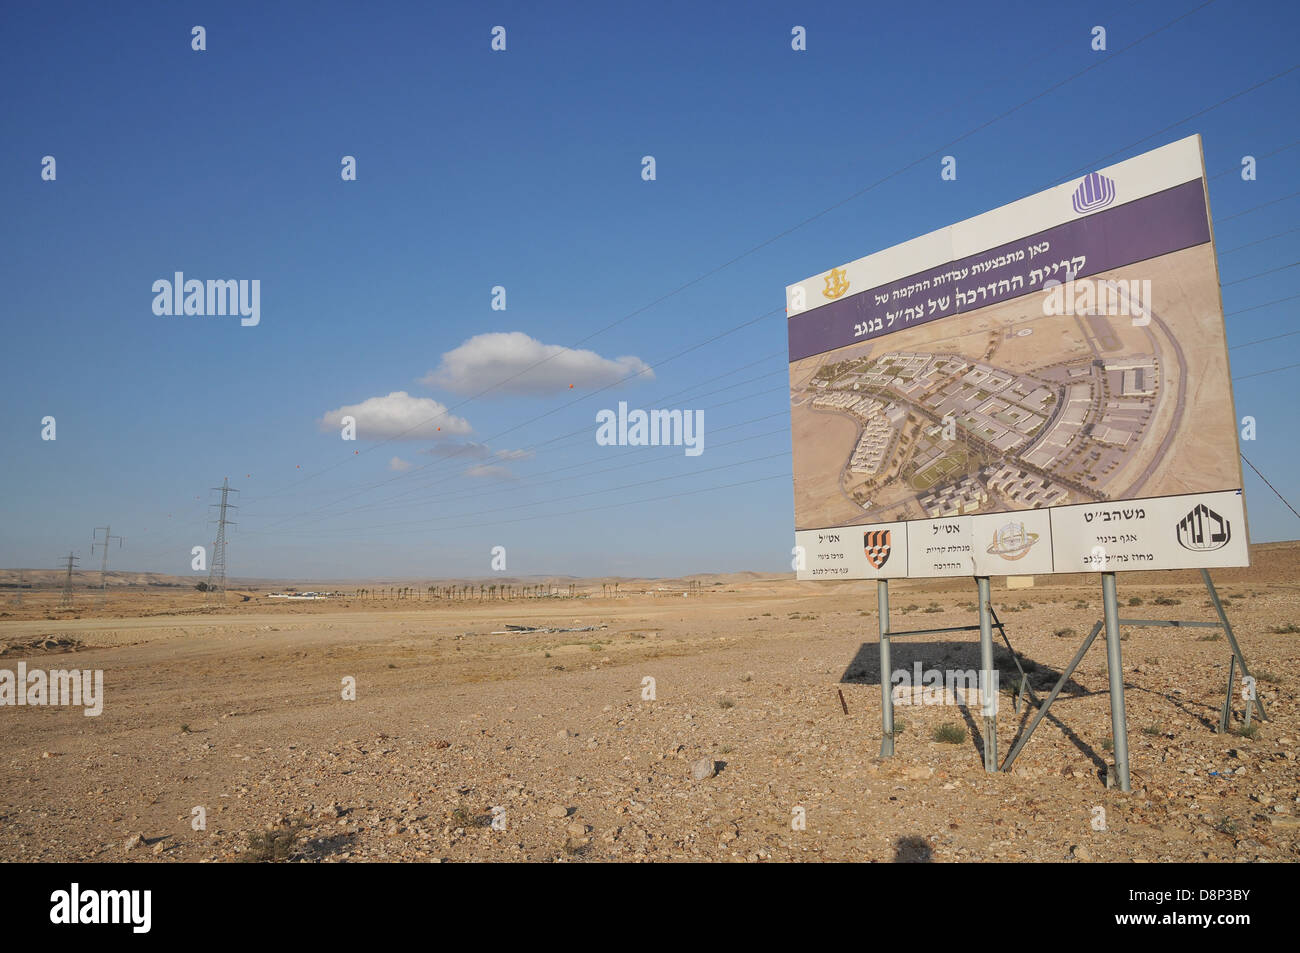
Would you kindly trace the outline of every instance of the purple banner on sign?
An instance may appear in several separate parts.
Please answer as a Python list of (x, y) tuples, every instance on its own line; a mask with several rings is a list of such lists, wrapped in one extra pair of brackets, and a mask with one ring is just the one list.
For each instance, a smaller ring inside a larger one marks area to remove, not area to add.
[(1044, 283), (1089, 276), (1208, 242), (1210, 235), (1203, 180), (1197, 179), (1156, 194), (1046, 230), (978, 254), (944, 264), (791, 317), (788, 322), (789, 360), (793, 361), (953, 315), (1043, 290)]

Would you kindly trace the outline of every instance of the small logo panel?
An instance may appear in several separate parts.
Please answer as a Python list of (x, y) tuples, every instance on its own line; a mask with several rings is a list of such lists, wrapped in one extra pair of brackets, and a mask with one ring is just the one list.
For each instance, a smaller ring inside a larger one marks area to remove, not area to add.
[(827, 299), (834, 300), (843, 296), (850, 287), (844, 269), (832, 269), (825, 277), (825, 288), (822, 293)]
[(1073, 209), (1080, 214), (1091, 212), (1110, 205), (1116, 197), (1115, 184), (1110, 178), (1095, 172), (1084, 177), (1073, 194), (1072, 199)]
[(891, 530), (869, 531), (864, 533), (864, 549), (865, 555), (870, 565), (877, 570), (881, 570), (888, 560), (891, 552)]
[(996, 531), (986, 551), (989, 555), (995, 555), (1007, 560), (1019, 560), (1025, 556), (1039, 539), (1039, 534), (1026, 531), (1024, 522), (1010, 522), (1005, 524)]
[(1191, 551), (1204, 552), (1217, 550), (1227, 545), (1231, 536), (1230, 522), (1203, 504), (1197, 504), (1176, 526), (1176, 538), (1181, 547)]

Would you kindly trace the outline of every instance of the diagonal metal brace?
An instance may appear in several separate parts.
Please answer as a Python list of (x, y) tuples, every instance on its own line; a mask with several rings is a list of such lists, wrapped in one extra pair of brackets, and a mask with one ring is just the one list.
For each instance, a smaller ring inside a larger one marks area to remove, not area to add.
[(990, 602), (988, 607), (993, 621), (993, 627), (998, 630), (1009, 651), (1021, 677), (1021, 695), (1027, 694), (1031, 701), (1038, 705), (1039, 701), (1019, 660), (1018, 655), (1012, 646), (1006, 634), (1004, 626), (998, 618)]
[[(1212, 582), (1208, 570), (1202, 568), (1201, 573), (1214, 607), (1221, 621), (1222, 627), (1230, 644), (1233, 653), (1241, 669), (1243, 677), (1252, 677), (1250, 673), (1240, 648), (1237, 642), (1217, 592)], [(1270, 721), (1265, 709), (1263, 701), (1256, 686), (1252, 699), (1258, 707), (1260, 718), (1265, 721)]]
[(1028, 741), (1056, 698), (1067, 683), (1076, 667), (1081, 661), (1101, 630), (1104, 622), (1098, 620), (1046, 699), (1040, 707), (1036, 715), (1009, 753), (1001, 769), (1004, 772), (1008, 771), (1019, 753)]

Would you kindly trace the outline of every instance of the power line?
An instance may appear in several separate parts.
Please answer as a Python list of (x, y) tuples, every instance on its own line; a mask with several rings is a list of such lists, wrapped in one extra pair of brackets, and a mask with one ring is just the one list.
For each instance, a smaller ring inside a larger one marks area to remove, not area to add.
[[(1288, 144), (1272, 151), (1255, 157), (1257, 161), (1261, 159), (1268, 158), (1276, 155), (1295, 147), (1300, 144), (1300, 140), (1295, 140)], [(1209, 177), (1212, 180), (1239, 171), (1241, 167), (1237, 164)]]
[(1221, 283), (1221, 287), (1226, 287), (1237, 284), (1270, 274), (1285, 270), (1300, 265), (1300, 261), (1296, 261), (1284, 266), (1282, 266), (1232, 281), (1232, 282)]
[(1244, 453), (1240, 453), (1242, 458), (1260, 478), (1271, 491), (1299, 518), (1300, 514), (1273, 485), (1251, 461), (1246, 457)]
[(1234, 214), (1216, 219), (1216, 224), (1220, 224), (1245, 215), (1296, 197), (1300, 195), (1300, 190), (1275, 199), (1268, 201)]
[(1300, 333), (1300, 329), (1296, 331), (1288, 332), (1236, 345), (1232, 345), (1229, 349), (1236, 349), (1283, 338), (1292, 336)]
[(1228, 254), (1270, 241), (1298, 231), (1300, 231), (1300, 226), (1251, 242), (1218, 252), (1220, 256)]
[(1286, 366), (1239, 376), (1233, 375), (1233, 381), (1239, 381), (1254, 377), (1261, 376), (1300, 367), (1300, 364), (1292, 364)]
[(1264, 308), (1298, 298), (1300, 298), (1300, 294), (1295, 294), (1282, 299), (1272, 301), (1231, 312), (1225, 312), (1225, 317), (1237, 315)]

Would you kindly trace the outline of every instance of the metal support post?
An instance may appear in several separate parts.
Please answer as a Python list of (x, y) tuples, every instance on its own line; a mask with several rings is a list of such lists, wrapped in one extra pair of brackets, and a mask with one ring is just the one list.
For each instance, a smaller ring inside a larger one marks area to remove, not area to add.
[(978, 591), (981, 671), (980, 695), (984, 721), (984, 759), (986, 772), (995, 774), (998, 770), (997, 759), (996, 714), (999, 692), (993, 662), (992, 626), (990, 608), (991, 595), (989, 577), (976, 577)]
[(1121, 791), (1127, 793), (1131, 791), (1127, 737), (1124, 685), (1115, 574), (1111, 572), (1102, 572), (1103, 603), (1106, 639), (1108, 676), (1110, 692), (1113, 752), (1118, 783)]
[(892, 670), (889, 634), (889, 606), (888, 581), (880, 578), (877, 582), (880, 664), (880, 676), (882, 695), (882, 733), (883, 733), (880, 757), (891, 757), (894, 753), (894, 725), (891, 676)]

